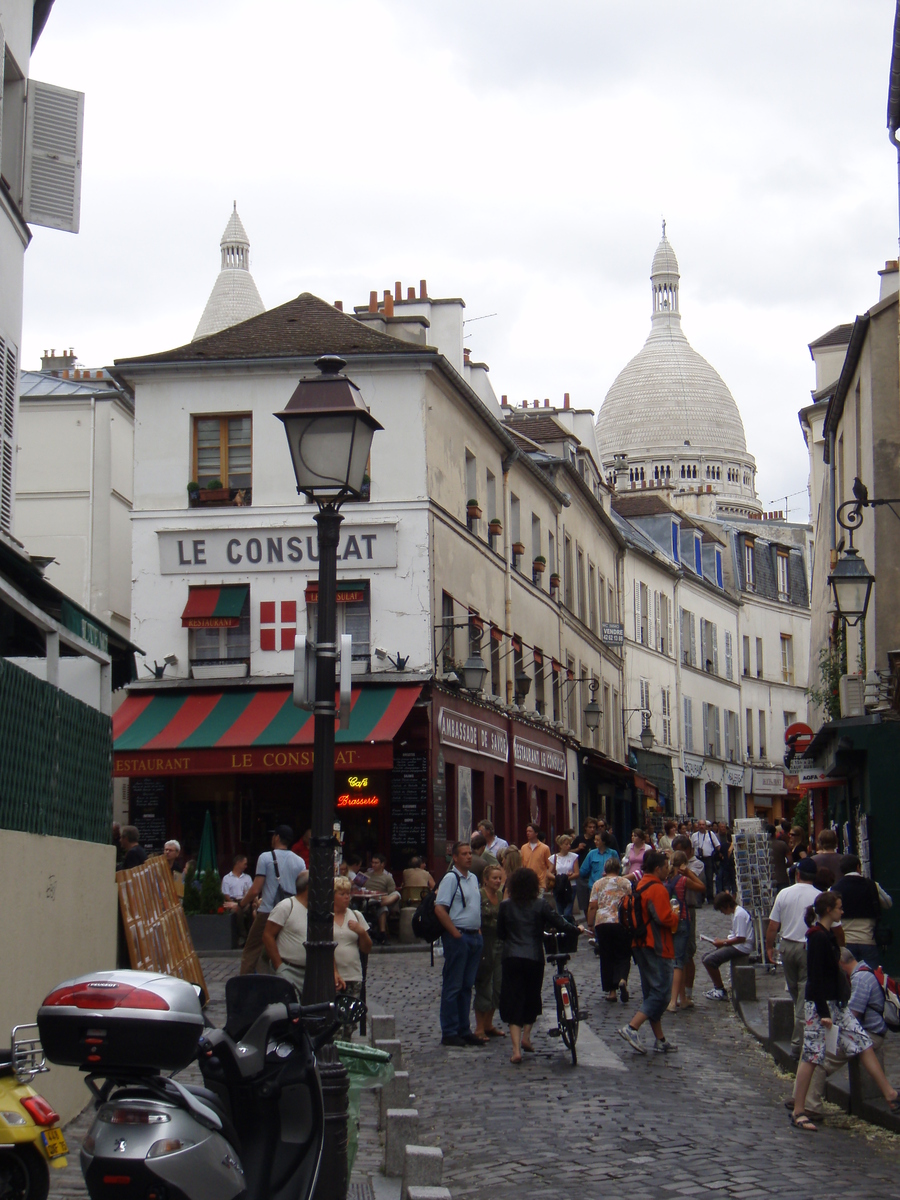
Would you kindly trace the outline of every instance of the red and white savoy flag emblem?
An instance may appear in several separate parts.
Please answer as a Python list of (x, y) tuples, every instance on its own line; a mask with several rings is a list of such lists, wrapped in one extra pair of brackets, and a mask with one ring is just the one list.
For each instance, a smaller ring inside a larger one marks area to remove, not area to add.
[(297, 601), (283, 601), (279, 604), (274, 601), (260, 602), (260, 651), (294, 650), (297, 620)]

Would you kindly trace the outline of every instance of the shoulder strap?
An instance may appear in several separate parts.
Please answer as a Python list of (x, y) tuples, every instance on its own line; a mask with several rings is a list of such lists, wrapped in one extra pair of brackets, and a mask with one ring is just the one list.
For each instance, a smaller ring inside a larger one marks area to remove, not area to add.
[(271, 851), (272, 855), (275, 873), (279, 885), (280, 887), (280, 875), (276, 855), (274, 850)]

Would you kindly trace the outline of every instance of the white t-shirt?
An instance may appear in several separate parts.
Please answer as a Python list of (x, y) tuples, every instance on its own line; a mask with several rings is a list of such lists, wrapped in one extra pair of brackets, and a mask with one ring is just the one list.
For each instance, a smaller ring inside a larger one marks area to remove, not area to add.
[(743, 937), (745, 941), (738, 944), (734, 948), (745, 954), (749, 954), (755, 949), (755, 932), (751, 916), (742, 906), (738, 905), (734, 913), (729, 938)]
[(241, 900), (252, 885), (252, 878), (245, 872), (239, 876), (235, 876), (233, 872), (230, 872), (222, 879), (221, 888), (223, 895), (232, 899)]
[(268, 916), (269, 920), (282, 927), (276, 939), (279, 954), (289, 964), (306, 967), (306, 942), (308, 934), (308, 908), (295, 898), (288, 898), (279, 902)]
[(780, 924), (780, 935), (786, 940), (805, 944), (807, 929), (804, 917), (807, 908), (813, 904), (820, 893), (811, 883), (800, 882), (781, 890), (776, 897), (769, 919)]
[(348, 909), (344, 915), (343, 924), (334, 923), (334, 939), (336, 943), (334, 955), (336, 969), (344, 980), (361, 982), (363, 977), (357, 932), (348, 929), (348, 923), (352, 920), (359, 924), (364, 930), (368, 930), (369, 926), (363, 914)]
[(578, 861), (578, 855), (571, 851), (565, 855), (558, 853), (552, 856), (550, 860), (558, 877), (571, 874), (575, 867)]

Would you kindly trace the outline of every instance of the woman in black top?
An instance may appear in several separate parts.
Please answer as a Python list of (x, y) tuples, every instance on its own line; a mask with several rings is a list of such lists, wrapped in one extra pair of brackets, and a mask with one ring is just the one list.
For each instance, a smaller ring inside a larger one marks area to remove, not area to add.
[(849, 981), (840, 966), (840, 949), (831, 927), (842, 918), (842, 904), (840, 894), (829, 891), (820, 894), (806, 913), (807, 931), (807, 972), (804, 1040), (797, 1075), (791, 1125), (805, 1132), (816, 1132), (817, 1128), (803, 1111), (815, 1066), (825, 1064), (826, 1042), (832, 1029), (836, 1029), (836, 1045), (827, 1047), (833, 1054), (842, 1051), (846, 1059), (858, 1057), (881, 1091), (892, 1112), (900, 1114), (900, 1095), (887, 1080), (875, 1054), (872, 1042), (847, 1005), (850, 993)]
[(530, 1036), (533, 1023), (542, 1010), (541, 994), (544, 966), (543, 933), (546, 928), (569, 929), (573, 927), (541, 897), (537, 874), (528, 867), (521, 867), (512, 874), (507, 884), (508, 898), (500, 904), (497, 922), (497, 937), (502, 944), (502, 974), (499, 1004), (500, 1018), (509, 1025), (513, 1052), (510, 1061), (516, 1065), (522, 1062), (522, 1050), (533, 1051)]

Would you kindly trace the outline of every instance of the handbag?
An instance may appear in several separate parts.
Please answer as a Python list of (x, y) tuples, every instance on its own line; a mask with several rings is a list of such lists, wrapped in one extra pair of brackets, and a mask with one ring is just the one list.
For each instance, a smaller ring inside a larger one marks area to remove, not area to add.
[[(564, 907), (568, 905), (572, 901), (573, 893), (570, 876), (568, 875), (556, 875), (554, 883), (553, 892), (554, 897), (558, 904)], [(554, 855), (550, 860), (553, 864), (555, 869), (558, 856)]]

